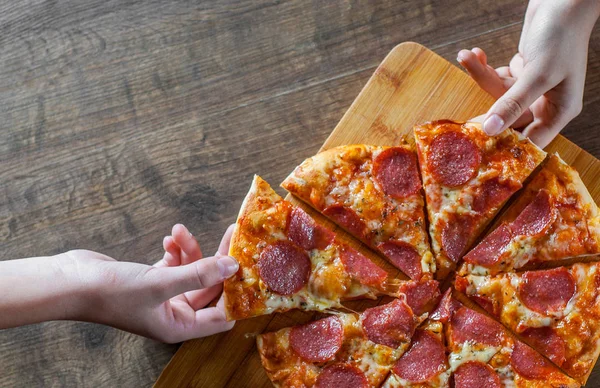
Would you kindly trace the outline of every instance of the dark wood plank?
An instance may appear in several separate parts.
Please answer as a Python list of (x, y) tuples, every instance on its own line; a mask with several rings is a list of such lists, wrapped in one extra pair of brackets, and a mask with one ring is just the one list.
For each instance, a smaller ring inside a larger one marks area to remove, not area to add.
[[(298, 162), (318, 149), (381, 60), (396, 43), (414, 39), (452, 60), (459, 48), (479, 45), (488, 50), (492, 64), (506, 63), (517, 44), (524, 5), (521, 1), (504, 0), (490, 4), (467, 1), (313, 1), (214, 1), (195, 4), (184, 1), (24, 1), (0, 4), (0, 236), (2, 260), (57, 252), (78, 247), (101, 251), (120, 259), (151, 263), (161, 256), (161, 239), (175, 222), (185, 222), (210, 254), (215, 250), (223, 230), (232, 222), (254, 172), (273, 183), (279, 182)], [(82, 323), (56, 322), (0, 331), (0, 386), (150, 386), (176, 349), (175, 345), (164, 345), (106, 327)], [(594, 132), (600, 121), (597, 108), (600, 85), (600, 33), (596, 30), (592, 43), (584, 112), (564, 131), (570, 139), (600, 157), (600, 142)]]

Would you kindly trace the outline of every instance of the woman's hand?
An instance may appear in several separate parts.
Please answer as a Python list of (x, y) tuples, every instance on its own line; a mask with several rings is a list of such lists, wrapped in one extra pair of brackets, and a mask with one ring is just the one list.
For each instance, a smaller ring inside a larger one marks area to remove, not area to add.
[(238, 264), (232, 257), (227, 257), (233, 226), (228, 229), (215, 256), (203, 258), (198, 243), (183, 225), (174, 225), (171, 236), (166, 237), (163, 242), (165, 253), (163, 259), (153, 266), (127, 262), (120, 262), (99, 253), (83, 250), (75, 250), (51, 257), (26, 259), (0, 262), (0, 290), (6, 297), (0, 298), (0, 328), (10, 327), (49, 320), (64, 319), (89, 321), (108, 325), (165, 342), (173, 343), (209, 335), (231, 329), (235, 322), (226, 321), (222, 299), (213, 307), (206, 307), (222, 291), (222, 281), (238, 271)]
[(489, 66), (484, 51), (478, 48), (459, 51), (457, 60), (480, 86), (494, 97), (498, 99), (484, 117), (483, 128), (489, 135), (496, 135), (508, 127), (523, 128), (523, 134), (529, 137), (540, 147), (544, 147), (575, 117), (581, 112), (586, 70), (589, 39), (594, 25), (600, 14), (600, 2), (596, 0), (559, 0), (553, 1), (531, 0), (528, 7), (520, 40), (518, 53), (512, 58), (509, 65), (495, 69)]

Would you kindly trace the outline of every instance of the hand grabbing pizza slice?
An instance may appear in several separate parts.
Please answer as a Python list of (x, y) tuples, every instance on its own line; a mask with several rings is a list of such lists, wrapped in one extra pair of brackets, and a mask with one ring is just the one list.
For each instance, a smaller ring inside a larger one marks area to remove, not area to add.
[(321, 311), (341, 306), (340, 301), (359, 298), (372, 298), (384, 294), (397, 296), (401, 293), (419, 309), (426, 309), (431, 303), (428, 298), (436, 298), (439, 294), (436, 281), (418, 283), (387, 278), (389, 274), (353, 248), (339, 241), (331, 231), (318, 224), (305, 212), (277, 195), (267, 183), (256, 175), (252, 186), (241, 208), (231, 242), (229, 254), (238, 260), (240, 268), (236, 274), (224, 282), (224, 294), (225, 308), (228, 319), (235, 320), (294, 309), (315, 310)]
[(456, 289), (464, 293), (496, 317), (506, 326), (518, 334), (530, 345), (572, 376), (584, 384), (600, 352), (600, 263), (579, 263), (569, 267), (486, 276), (468, 275), (455, 280)]
[(546, 154), (527, 139), (511, 129), (506, 130), (498, 136), (491, 137), (485, 134), (478, 123), (459, 123), (446, 120), (419, 125), (414, 128), (420, 167), (426, 197), (433, 251), (436, 257), (438, 278), (444, 278), (456, 265), (485, 227), (509, 198), (522, 187), (523, 182), (544, 159)]
[(539, 173), (535, 176), (515, 202), (501, 217), (499, 226), (487, 236), (471, 251), (464, 258), (465, 265), (461, 269), (460, 274), (495, 274), (525, 267), (529, 267), (544, 262), (557, 261), (600, 253), (600, 215), (597, 206), (576, 171), (561, 160), (558, 155), (551, 155)]
[(429, 247), (424, 214), (424, 203), (415, 152), (406, 146), (384, 147), (365, 145), (349, 145), (330, 149), (306, 160), (289, 175), (282, 184), (283, 187), (322, 213), (360, 240), (381, 254), (412, 279), (419, 279), (423, 276), (431, 278), (435, 270), (435, 263)]

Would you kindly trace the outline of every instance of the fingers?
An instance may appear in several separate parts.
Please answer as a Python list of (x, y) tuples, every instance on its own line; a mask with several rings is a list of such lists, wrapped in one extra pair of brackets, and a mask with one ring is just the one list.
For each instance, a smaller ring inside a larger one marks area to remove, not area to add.
[(523, 134), (531, 139), (531, 141), (541, 148), (545, 148), (561, 131), (565, 124), (557, 122), (550, 125), (537, 120), (535, 120), (523, 130)]
[[(501, 66), (503, 67), (496, 68), (496, 72), (500, 78), (511, 78), (513, 77), (509, 67), (507, 66)], [(513, 78), (513, 82), (514, 84), (514, 80)], [(512, 84), (508, 86), (512, 86)]]
[(197, 338), (209, 336), (221, 332), (231, 330), (235, 324), (235, 321), (227, 321), (223, 300), (222, 296), (216, 306), (202, 309), (195, 311), (190, 311), (189, 307), (180, 303), (181, 301), (172, 302), (174, 324), (169, 325), (166, 333), (160, 333), (152, 337), (168, 343), (175, 343)]
[(196, 311), (194, 324), (191, 331), (189, 333), (189, 339), (203, 337), (230, 330), (234, 327), (236, 321), (227, 321), (224, 306), (223, 296), (219, 301), (215, 307), (206, 308)]
[[(568, 123), (580, 113), (582, 108), (581, 97), (577, 98), (568, 98), (569, 101), (574, 100), (579, 102), (575, 104), (566, 106), (558, 104), (551, 99), (553, 92), (550, 92), (541, 97), (533, 104), (532, 108), (536, 114), (536, 119), (528, 126), (523, 130), (523, 134), (528, 137), (536, 144), (542, 148), (546, 147), (559, 133)], [(578, 95), (574, 89), (570, 95)]]
[(227, 256), (218, 256), (216, 257), (208, 257), (190, 264), (173, 267), (156, 268), (146, 273), (146, 277), (147, 285), (156, 291), (156, 295), (159, 301), (163, 301), (172, 297), (183, 293), (189, 291), (208, 288), (221, 283), (227, 278), (231, 276), (237, 272), (239, 266), (236, 260)]
[(513, 77), (518, 78), (522, 76), (524, 68), (524, 60), (521, 54), (517, 53), (512, 57), (510, 62), (509, 65), (510, 71)]
[(485, 66), (486, 64), (487, 66), (487, 56), (485, 52), (481, 49), (477, 47), (476, 47), (471, 50), (477, 57), (480, 63)]
[(163, 246), (165, 253), (163, 259), (167, 266), (177, 266), (181, 264), (181, 251), (179, 247), (175, 242), (172, 236), (166, 236), (163, 240)]
[(218, 249), (217, 254), (217, 255), (221, 255), (224, 256), (228, 255), (230, 245), (232, 236), (235, 229), (235, 224), (231, 224), (227, 229), (223, 236)]
[[(493, 68), (482, 63), (480, 58), (474, 53), (468, 50), (461, 50), (458, 55), (457, 61), (465, 68), (474, 81), (483, 89), (495, 98), (500, 98), (506, 91), (503, 81)], [(479, 51), (483, 52), (480, 48)]]
[(486, 133), (490, 135), (497, 135), (508, 127), (513, 125), (517, 120), (528, 108), (533, 102), (552, 87), (547, 81), (539, 72), (532, 70), (524, 70), (523, 74), (507, 92), (498, 99), (490, 109), (483, 124), (483, 128)]
[(175, 224), (172, 229), (172, 236), (175, 243), (181, 250), (181, 264), (185, 265), (200, 259), (202, 255), (200, 247), (197, 241), (185, 226), (181, 224)]
[(220, 284), (204, 289), (191, 291), (184, 293), (185, 298), (192, 309), (198, 310), (206, 306), (220, 294), (223, 288), (221, 284)]

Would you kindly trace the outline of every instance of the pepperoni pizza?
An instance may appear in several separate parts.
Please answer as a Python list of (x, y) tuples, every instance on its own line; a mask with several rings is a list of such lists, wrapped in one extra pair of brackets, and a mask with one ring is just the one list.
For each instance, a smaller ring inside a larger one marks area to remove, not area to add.
[(435, 271), (435, 263), (429, 247), (424, 214), (424, 203), (415, 152), (407, 146), (383, 147), (364, 145), (349, 145), (330, 149), (306, 160), (287, 177), (282, 186), (331, 219), (354, 236), (380, 253), (412, 279), (418, 279), (425, 274), (430, 278)]
[(424, 326), (416, 330), (408, 350), (398, 360), (391, 369), (391, 373), (382, 386), (384, 388), (416, 387), (423, 388), (428, 388), (449, 387), (449, 381), (451, 373), (449, 368), (444, 340), (443, 327), (441, 323), (429, 319)]
[(485, 276), (469, 275), (455, 279), (456, 289), (464, 293), (501, 321), (506, 326), (520, 335), (529, 344), (564, 370), (571, 376), (578, 379), (583, 383), (593, 367), (600, 350), (600, 263), (579, 263), (569, 267), (561, 267), (553, 269), (503, 274), (495, 276)]
[(401, 280), (389, 280), (386, 272), (360, 253), (349, 246), (338, 241), (333, 232), (318, 224), (304, 211), (281, 198), (264, 180), (256, 175), (250, 190), (240, 210), (232, 240), (229, 254), (237, 259), (240, 265), (238, 272), (224, 282), (224, 297), (227, 319), (235, 320), (297, 308), (322, 311), (332, 307), (340, 307), (340, 301), (361, 297), (371, 298), (383, 294), (397, 295)]
[(417, 329), (409, 348), (398, 360), (392, 368), (383, 388), (414, 387), (493, 388), (508, 387), (526, 388), (557, 387), (579, 387), (578, 383), (566, 375), (525, 344), (511, 336), (504, 327), (490, 318), (463, 305), (453, 298), (449, 289), (422, 328)]
[(485, 134), (478, 123), (460, 123), (444, 120), (416, 126), (414, 130), (429, 219), (433, 251), (436, 257), (438, 278), (444, 278), (448, 274), (498, 211), (511, 196), (522, 187), (523, 182), (544, 159), (546, 154), (527, 139), (510, 128), (497, 136), (491, 137)]
[(541, 262), (558, 261), (575, 257), (600, 253), (600, 215), (597, 206), (575, 170), (569, 166), (557, 155), (551, 155), (541, 170), (527, 186), (524, 192), (502, 217), (499, 226), (463, 258), (466, 264), (461, 269), (461, 274), (471, 273), (478, 274), (495, 274), (537, 264)]
[(407, 303), (401, 299), (396, 299), (388, 304), (368, 309), (360, 314), (340, 314), (321, 319), (307, 324), (260, 335), (257, 339), (258, 349), (267, 374), (276, 387), (376, 387), (382, 383), (394, 362), (406, 351), (417, 326), (423, 320), (415, 315)]

